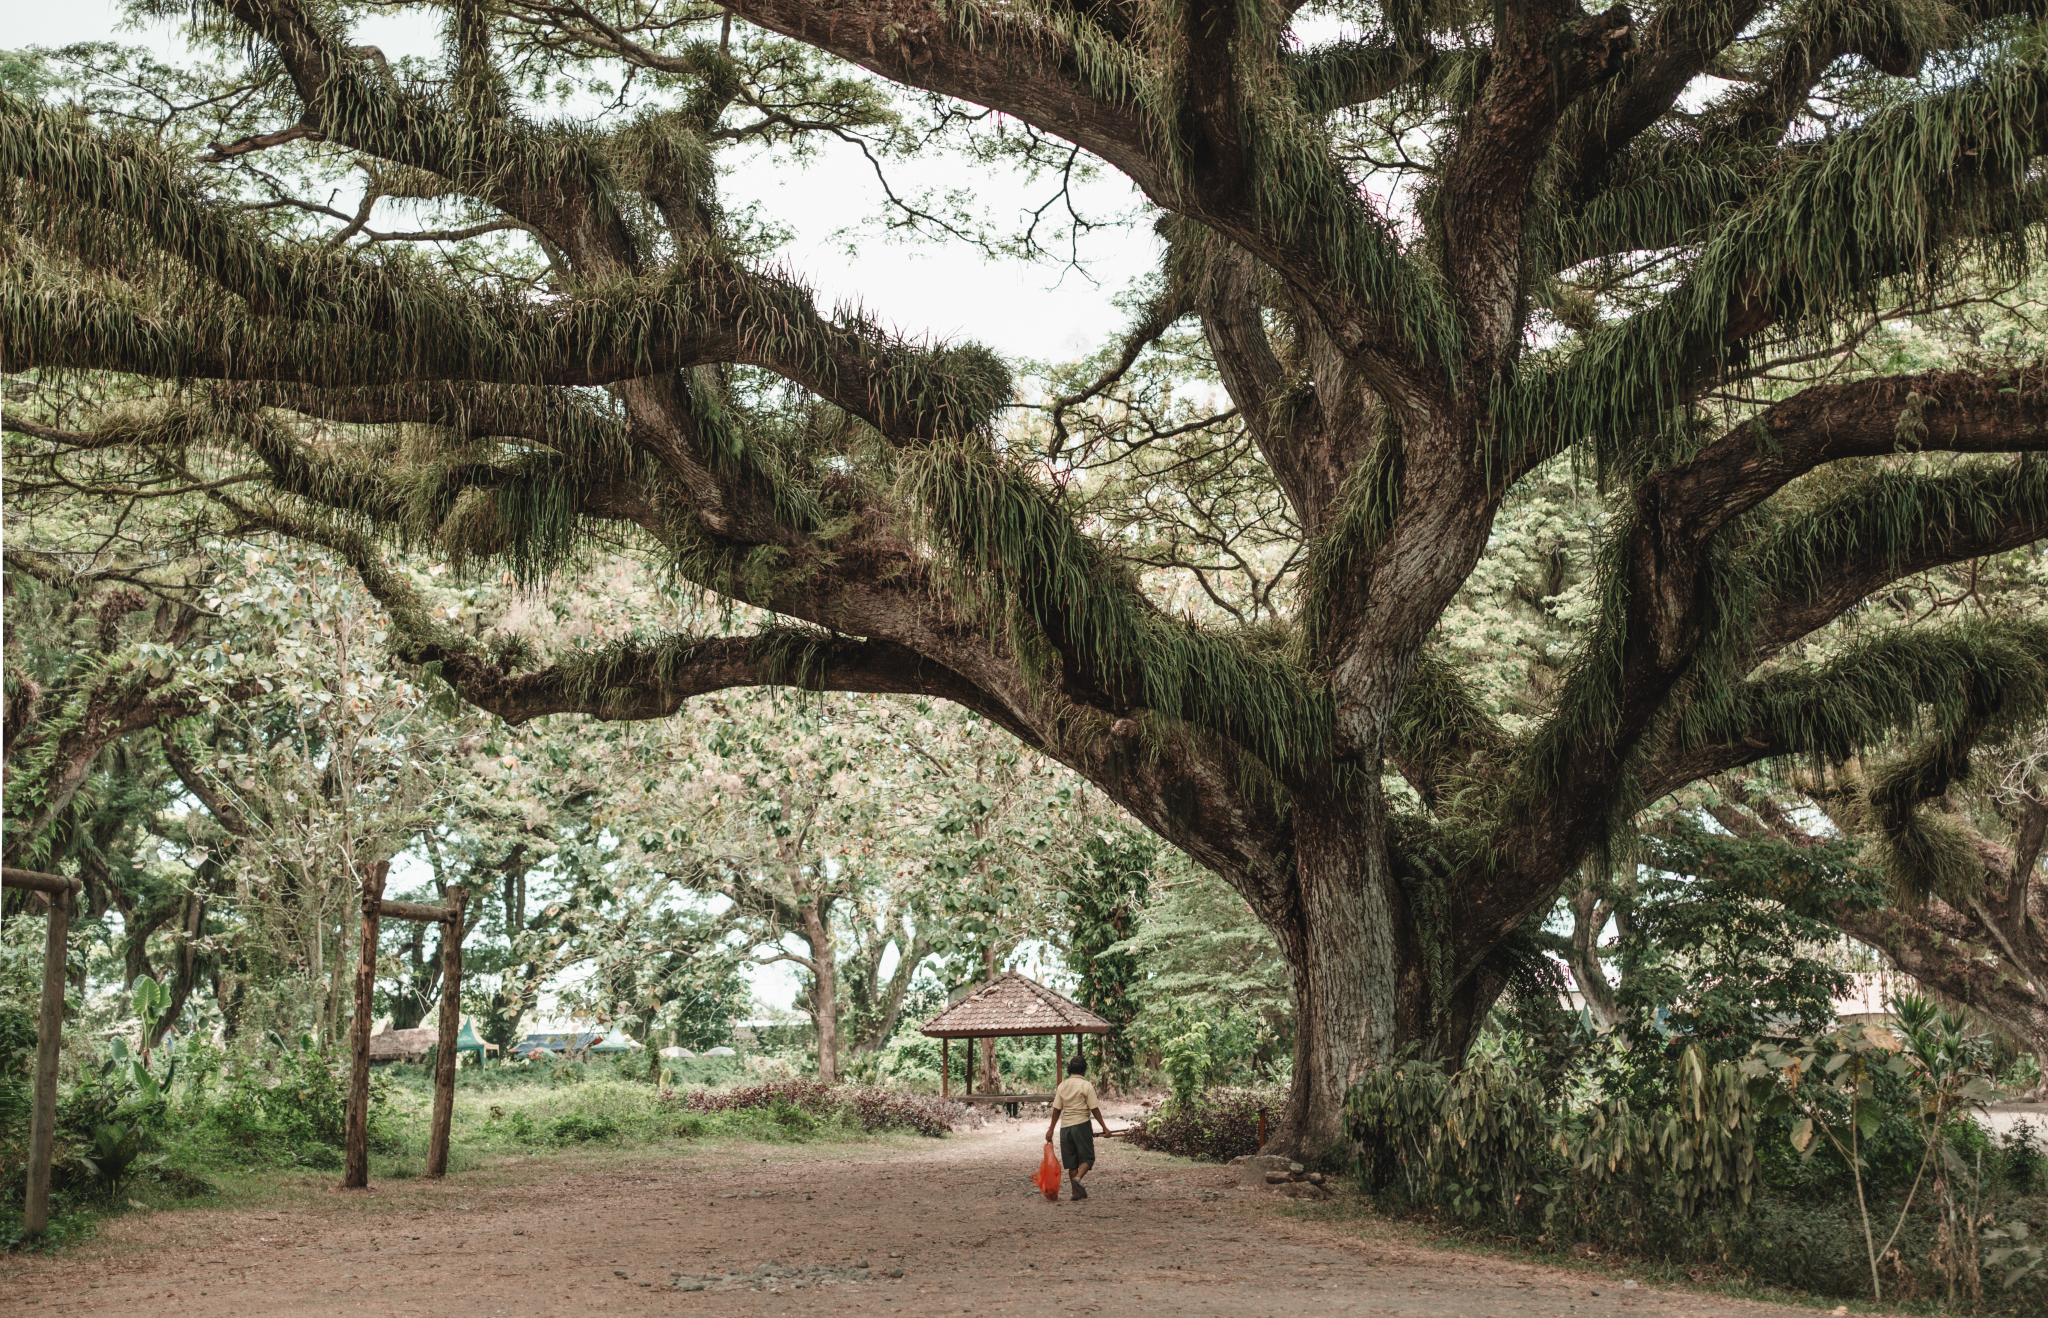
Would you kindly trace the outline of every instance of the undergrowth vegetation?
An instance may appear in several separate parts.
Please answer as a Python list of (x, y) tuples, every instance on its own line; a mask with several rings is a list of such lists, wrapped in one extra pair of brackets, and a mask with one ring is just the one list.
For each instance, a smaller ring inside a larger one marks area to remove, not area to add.
[(1274, 1119), (1285, 1102), (1284, 1090), (1272, 1089), (1240, 1089), (1220, 1088), (1207, 1092), (1188, 1102), (1169, 1102), (1158, 1112), (1134, 1124), (1131, 1140), (1134, 1146), (1202, 1160), (1225, 1161), (1259, 1151), (1262, 1110)]
[[(1996, 1133), (1981, 1118), (2001, 1091), (1990, 1081), (1991, 1043), (1966, 1015), (1909, 992), (1893, 998), (1890, 1027), (1852, 1026), (1802, 1038), (1766, 1037), (1743, 1049), (1704, 1047), (1676, 1036), (1658, 1044), (1590, 1031), (1548, 1005), (1499, 1013), (1462, 1071), (1412, 1056), (1351, 1088), (1345, 1108), (1349, 1147), (1324, 1165), (1352, 1176), (1360, 1196), (1306, 1210), (1339, 1217), (1364, 1211), (1409, 1218), (1456, 1237), (1730, 1286), (1930, 1307), (1943, 1312), (2038, 1313), (2048, 1298), (2048, 1134), (2023, 1121)], [(1175, 1085), (1157, 1112), (1137, 1124), (1133, 1145), (1219, 1163), (1259, 1151), (1261, 1110), (1276, 1125), (1284, 1090)]]
[(1630, 1050), (1605, 1037), (1582, 1036), (1544, 1062), (1483, 1059), (1454, 1074), (1419, 1059), (1380, 1071), (1352, 1092), (1347, 1109), (1358, 1183), (1376, 1207), (1457, 1232), (1585, 1257), (1617, 1257), (1822, 1296), (1927, 1301), (1983, 1312), (2038, 1312), (2048, 1289), (2039, 1238), (2048, 1220), (2048, 1145), (2025, 1123), (1995, 1136), (1974, 1115), (1999, 1093), (1983, 1072), (1988, 1050), (1963, 1016), (1909, 993), (1894, 1000), (1896, 1032), (1858, 1026), (1802, 1039), (1763, 1039), (1737, 1059), (1715, 1061), (1694, 1044)]

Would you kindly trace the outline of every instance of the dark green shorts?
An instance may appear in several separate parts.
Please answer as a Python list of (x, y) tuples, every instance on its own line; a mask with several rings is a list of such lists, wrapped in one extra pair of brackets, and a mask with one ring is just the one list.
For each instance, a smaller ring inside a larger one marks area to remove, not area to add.
[(1083, 1165), (1092, 1165), (1095, 1160), (1092, 1125), (1087, 1124), (1060, 1127), (1060, 1149), (1063, 1168), (1070, 1172)]

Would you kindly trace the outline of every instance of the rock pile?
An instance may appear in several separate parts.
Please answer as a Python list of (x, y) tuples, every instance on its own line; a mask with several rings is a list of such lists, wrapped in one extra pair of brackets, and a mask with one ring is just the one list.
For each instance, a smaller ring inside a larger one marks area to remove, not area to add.
[(1337, 1179), (1318, 1172), (1309, 1172), (1299, 1163), (1273, 1155), (1250, 1155), (1233, 1160), (1231, 1165), (1237, 1170), (1240, 1186), (1301, 1187), (1296, 1193), (1314, 1196), (1315, 1192), (1334, 1194)]

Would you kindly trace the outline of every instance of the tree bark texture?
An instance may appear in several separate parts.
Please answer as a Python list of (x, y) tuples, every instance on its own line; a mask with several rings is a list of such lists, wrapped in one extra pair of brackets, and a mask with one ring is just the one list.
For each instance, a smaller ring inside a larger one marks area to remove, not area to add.
[(370, 1043), (373, 1020), (373, 999), (382, 899), (390, 862), (381, 860), (363, 870), (361, 900), (362, 927), (358, 961), (354, 977), (354, 1013), (350, 1031), (350, 1072), (346, 1099), (343, 1189), (362, 1189), (368, 1187), (368, 1130)]
[(1598, 954), (1599, 939), (1612, 915), (1612, 908), (1593, 891), (1587, 890), (1572, 895), (1571, 907), (1575, 921), (1566, 951), (1569, 968), (1595, 1026), (1603, 1031), (1613, 1028), (1618, 1018), (1613, 987), (1608, 981)]
[(2048, 1004), (2039, 996), (2022, 967), (1999, 954), (1981, 921), (1938, 899), (1930, 899), (1922, 910), (1911, 911), (1888, 908), (1845, 914), (1837, 920), (1843, 931), (1883, 953), (1899, 971), (1996, 1024), (2033, 1053), (2048, 1073)]
[(1406, 1043), (1427, 1043), (1431, 1020), (1427, 976), (1416, 975), (1412, 948), (1403, 949), (1399, 930), (1407, 915), (1374, 820), (1334, 809), (1305, 811), (1298, 832), (1299, 914), (1278, 929), (1293, 975), (1296, 1021), (1295, 1076), (1276, 1132), (1277, 1148), (1322, 1149), (1339, 1140), (1344, 1095), (1368, 1070)]
[(813, 976), (811, 1013), (817, 1033), (817, 1061), (819, 1080), (827, 1084), (838, 1083), (837, 1067), (839, 1055), (838, 1006), (838, 972), (835, 937), (830, 925), (830, 906), (822, 899), (803, 906), (802, 933), (811, 950), (809, 965)]
[(446, 891), (447, 913), (442, 926), (441, 961), (442, 965), (438, 1044), (428, 1160), (425, 1174), (433, 1179), (446, 1175), (449, 1155), (461, 1016), (460, 991), (466, 891), (461, 885), (450, 885)]
[[(980, 1067), (980, 1088), (982, 1092), (993, 1093), (1001, 1091), (998, 1072), (997, 1039), (988, 1038), (980, 1041), (979, 1053)], [(983, 983), (993, 980), (996, 975), (996, 955), (994, 947), (990, 946), (983, 950)]]

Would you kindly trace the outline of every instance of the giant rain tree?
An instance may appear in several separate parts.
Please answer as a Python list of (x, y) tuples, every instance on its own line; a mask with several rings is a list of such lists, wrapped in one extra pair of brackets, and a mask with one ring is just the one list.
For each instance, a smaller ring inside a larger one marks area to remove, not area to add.
[[(2043, 234), (2048, 59), (2032, 0), (1674, 0), (1644, 14), (1560, 2), (1295, 6), (1210, 0), (735, 0), (723, 7), (624, 0), (445, 0), (446, 59), (396, 62), (353, 38), (348, 0), (195, 0), (189, 31), (220, 60), (215, 94), (172, 96), (126, 119), (11, 95), (0, 107), (6, 369), (27, 375), (7, 424), (35, 426), (34, 382), (90, 371), (163, 386), (85, 426), (24, 431), (55, 456), (124, 450), (205, 487), (241, 519), (345, 554), (395, 621), (397, 653), (512, 723), (563, 711), (651, 720), (711, 690), (774, 684), (954, 700), (1079, 773), (1245, 896), (1291, 964), (1298, 1055), (1277, 1146), (1309, 1152), (1336, 1138), (1344, 1088), (1405, 1047), (1458, 1058), (1562, 885), (1607, 853), (1635, 809), (1697, 779), (1779, 756), (1835, 761), (1911, 727), (1958, 757), (2039, 708), (2048, 626), (2038, 613), (1867, 639), (1822, 665), (1799, 662), (1788, 647), (1902, 576), (2026, 544), (2048, 532), (2048, 392), (2038, 361), (1784, 384), (1868, 316), (1930, 305), (1971, 270), (2017, 275)], [(1076, 152), (1125, 175), (1161, 213), (1164, 268), (1105, 380), (1059, 397), (1050, 424), (1017, 421), (1018, 385), (992, 352), (897, 337), (853, 310), (829, 310), (759, 258), (759, 233), (719, 208), (716, 152), (731, 141), (886, 135), (912, 115), (941, 143), (1002, 141), (1028, 163)], [(1129, 364), (1182, 324), (1197, 324), (1232, 406), (1204, 424), (1240, 437), (1228, 475), (1296, 529), (1301, 563), (1232, 621), (1163, 606), (1160, 581), (1179, 569), (1087, 512), (1066, 451)], [(1593, 625), (1541, 714), (1517, 731), (1493, 722), (1433, 649), (1441, 615), (1484, 555), (1501, 501), (1541, 466), (1570, 464), (1607, 496)], [(543, 655), (451, 627), (383, 557), (396, 544), (537, 581), (572, 554), (630, 554), (779, 621), (750, 633), (631, 635)], [(622, 91), (592, 116), (544, 108), (548, 88), (601, 67)]]

